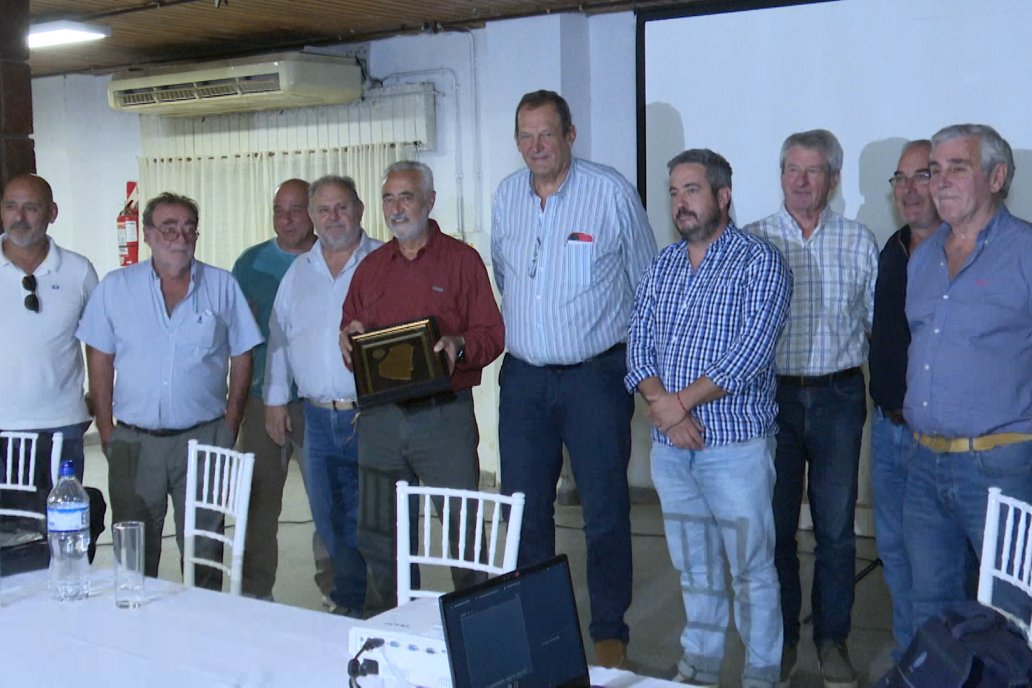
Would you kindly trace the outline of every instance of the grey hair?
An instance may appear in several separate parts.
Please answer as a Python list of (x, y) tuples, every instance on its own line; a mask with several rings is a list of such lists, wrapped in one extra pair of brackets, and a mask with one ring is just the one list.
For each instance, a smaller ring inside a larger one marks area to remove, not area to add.
[(142, 215), (142, 219), (144, 227), (154, 227), (153, 220), (153, 214), (158, 207), (167, 205), (172, 206), (179, 206), (185, 208), (190, 215), (194, 224), (199, 224), (199, 216), (198, 205), (193, 199), (186, 196), (166, 191), (151, 199), (146, 204)]
[(918, 148), (925, 148), (930, 150), (932, 146), (932, 142), (928, 139), (917, 139), (906, 142), (901, 151), (900, 156), (901, 157), (913, 149)]
[(788, 151), (791, 147), (795, 146), (818, 151), (824, 154), (828, 167), (829, 172), (834, 175), (838, 175), (842, 169), (843, 155), (842, 147), (834, 134), (824, 129), (815, 129), (802, 132), (794, 133), (786, 138), (781, 148), (780, 157), (780, 167), (783, 172)]
[(999, 193), (1001, 198), (1007, 198), (1009, 190), (1015, 171), (1014, 160), (1011, 146), (992, 126), (980, 124), (957, 124), (941, 128), (931, 139), (932, 145), (937, 146), (947, 141), (959, 138), (978, 137), (980, 142), (981, 160), (981, 165), (986, 174), (991, 174), (998, 164), (1004, 164), (1007, 168), (1007, 174), (1003, 185)]
[(420, 177), (420, 184), (423, 195), (429, 197), (434, 191), (434, 183), (432, 170), (429, 166), (422, 162), (410, 160), (402, 160), (391, 164), (385, 171), (383, 178), (383, 183), (385, 183), (390, 175), (395, 173), (413, 171), (417, 172)]
[(690, 149), (684, 151), (673, 158), (667, 164), (668, 172), (672, 173), (677, 166), (684, 164), (700, 164), (705, 168), (706, 178), (715, 196), (720, 188), (732, 188), (732, 169), (728, 161), (721, 155), (709, 149)]
[(336, 186), (345, 189), (349, 191), (356, 205), (364, 205), (361, 200), (358, 193), (355, 181), (351, 177), (331, 174), (325, 175), (312, 182), (308, 189), (309, 197), (309, 212), (314, 211), (314, 199), (318, 191), (325, 186)]

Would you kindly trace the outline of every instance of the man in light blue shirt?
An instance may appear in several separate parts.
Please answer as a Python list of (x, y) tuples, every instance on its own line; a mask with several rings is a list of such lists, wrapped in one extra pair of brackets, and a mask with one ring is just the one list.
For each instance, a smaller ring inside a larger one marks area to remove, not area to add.
[(313, 183), (310, 192), (310, 216), (319, 238), (310, 250), (297, 258), (283, 277), (273, 306), (264, 387), (267, 432), (275, 443), (283, 445), (293, 428), (289, 407), (293, 383), (304, 402), (305, 452), (309, 502), (318, 534), (328, 546), (333, 564), (333, 588), (330, 595), (334, 612), (360, 618), (364, 609), (366, 586), (366, 563), (358, 548), (358, 440), (355, 430), (356, 392), (353, 374), (344, 365), (339, 346), (339, 328), (343, 304), (358, 263), (382, 243), (367, 236), (361, 225), (364, 208), (352, 178), (327, 175)]
[[(93, 292), (75, 335), (86, 344), (91, 392), (96, 408), (96, 423), (108, 460), (112, 521), (139, 520), (145, 523), (145, 574), (157, 576), (161, 550), (161, 535), (169, 496), (173, 502), (177, 542), (182, 553), (188, 440), (225, 447), (233, 447), (244, 410), (251, 371), (251, 351), (263, 339), (240, 288), (230, 273), (194, 259), (198, 214), (195, 201), (167, 192), (150, 200), (143, 213), (144, 237), (153, 254), (152, 259), (109, 273)], [(221, 590), (221, 572), (200, 566), (196, 577), (197, 585)], [(222, 545), (203, 537), (197, 543), (197, 555), (221, 561)], [(198, 528), (219, 527), (223, 519), (214, 512), (199, 510)]]
[(553, 91), (528, 92), (516, 107), (516, 144), (528, 167), (503, 179), (494, 198), (491, 246), (494, 274), (501, 294), (507, 351), (500, 374), (499, 442), (503, 491), (526, 493), (519, 561), (521, 567), (555, 555), (554, 501), (562, 460), (562, 446), (566, 446), (583, 505), (588, 556), (587, 577), (593, 617), (588, 631), (595, 642), (596, 662), (604, 666), (625, 666), (629, 632), (623, 618), (631, 599), (631, 551), (627, 471), (631, 446), (630, 423), (634, 408), (633, 398), (624, 387), (626, 336), (636, 285), (656, 251), (656, 243), (636, 190), (616, 170), (571, 156), (576, 133), (567, 102)]
[(685, 150), (669, 162), (671, 211), (682, 241), (663, 250), (647, 270), (637, 290), (628, 343), (627, 389), (639, 391), (648, 403), (652, 429), (651, 471), (663, 511), (665, 532), (671, 559), (679, 574), (688, 623), (681, 635), (683, 654), (678, 663), (679, 678), (693, 685), (718, 685), (730, 608), (724, 573), (725, 558), (731, 572), (737, 630), (746, 648), (742, 688), (772, 688), (780, 674), (782, 635), (778, 580), (774, 564), (774, 524), (771, 503), (775, 478), (773, 455), (776, 424), (774, 349), (788, 310), (793, 280), (781, 254), (769, 244), (736, 228), (729, 218), (732, 170), (728, 161), (711, 150)]
[[(1032, 224), (1011, 215), (1004, 203), (1015, 171), (1012, 147), (990, 126), (965, 124), (946, 127), (932, 137), (930, 196), (944, 224), (915, 251), (907, 267), (906, 314), (911, 333), (903, 414), (917, 441), (908, 464), (903, 507), (904, 540), (912, 572), (913, 628), (965, 597), (965, 558), (969, 546), (980, 556), (989, 486), (1000, 487), (1005, 495), (1032, 503)], [(993, 600), (1021, 618), (1029, 618), (1028, 599), (1022, 594), (1023, 607), (1010, 606), (1016, 600)]]
[[(265, 408), (262, 398), (267, 346), (263, 343), (254, 348), (251, 385), (238, 440), (238, 450), (255, 454), (242, 574), (242, 593), (262, 599), (271, 599), (278, 565), (277, 533), (288, 463), (292, 455), (298, 461), (307, 492), (307, 472), (305, 468), (303, 442), (304, 426), (302, 402), (293, 388), (287, 410), (293, 431), (281, 446), (272, 441), (265, 429)], [(273, 238), (249, 248), (237, 259), (232, 270), (265, 338), (269, 340), (269, 320), (280, 281), (296, 258), (311, 249), (316, 240), (308, 210), (309, 184), (302, 179), (289, 179), (280, 184), (273, 197)], [(313, 551), (316, 567), (315, 580), (328, 604), (332, 588), (332, 573), (329, 555), (318, 533), (313, 533)]]

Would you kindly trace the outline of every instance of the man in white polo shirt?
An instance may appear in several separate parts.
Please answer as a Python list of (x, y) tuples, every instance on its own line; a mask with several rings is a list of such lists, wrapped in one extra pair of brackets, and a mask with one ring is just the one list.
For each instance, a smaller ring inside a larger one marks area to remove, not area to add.
[(95, 270), (85, 257), (58, 246), (47, 234), (48, 227), (58, 217), (58, 208), (47, 180), (32, 174), (16, 176), (4, 188), (0, 217), (4, 232), (0, 237), (0, 328), (5, 334), (0, 340), (0, 377), (3, 381), (4, 394), (0, 395), (0, 430), (61, 432), (65, 438), (63, 456), (74, 460), (79, 480), (83, 474), (83, 434), (90, 424), (90, 416), (83, 396), (84, 368), (81, 347), (75, 332), (81, 313), (98, 280)]

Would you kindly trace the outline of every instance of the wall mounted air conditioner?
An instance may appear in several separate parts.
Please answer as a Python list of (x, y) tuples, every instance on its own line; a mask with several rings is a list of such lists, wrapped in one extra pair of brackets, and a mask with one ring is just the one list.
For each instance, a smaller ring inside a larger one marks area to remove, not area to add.
[(301, 53), (281, 53), (232, 60), (127, 72), (115, 75), (108, 85), (109, 104), (113, 109), (143, 114), (192, 117), (206, 115), (348, 103), (361, 97), (363, 80), (360, 67), (353, 58)]

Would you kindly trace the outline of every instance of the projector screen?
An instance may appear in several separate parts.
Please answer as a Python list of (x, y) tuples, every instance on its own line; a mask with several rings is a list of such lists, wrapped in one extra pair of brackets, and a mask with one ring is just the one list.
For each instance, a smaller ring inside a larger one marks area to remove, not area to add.
[(733, 168), (733, 217), (740, 226), (774, 213), (782, 202), (779, 178), (779, 147), (790, 132), (826, 127), (839, 138), (845, 154), (840, 184), (830, 200), (833, 210), (868, 225), (882, 244), (902, 223), (894, 210), (888, 181), (905, 140), (928, 137), (945, 125), (964, 122), (986, 123), (995, 127), (1014, 149), (1016, 174), (1007, 205), (1018, 217), (1032, 218), (1032, 2), (1021, 0), (840, 0), (755, 9), (759, 2), (702, 3), (682, 9), (683, 16), (639, 14), (639, 114), (639, 123), (644, 122), (644, 137), (639, 136), (639, 185), (645, 196), (649, 216), (661, 246), (678, 239), (669, 217), (667, 160), (686, 148), (710, 148), (726, 156)]

